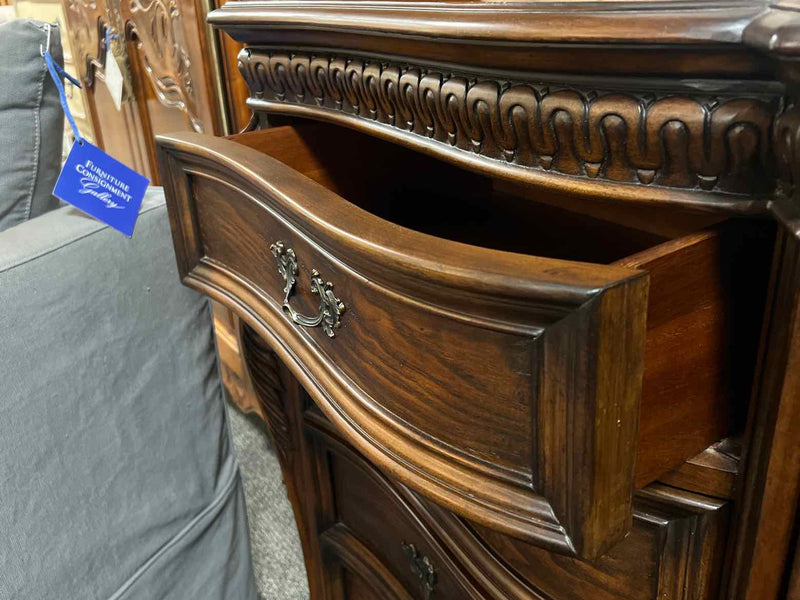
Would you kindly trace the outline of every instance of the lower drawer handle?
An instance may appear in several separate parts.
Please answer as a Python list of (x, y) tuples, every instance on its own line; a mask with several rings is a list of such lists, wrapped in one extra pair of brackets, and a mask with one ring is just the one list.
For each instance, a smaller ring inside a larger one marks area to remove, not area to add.
[(311, 317), (299, 314), (289, 305), (289, 299), (294, 290), (297, 278), (298, 265), (295, 253), (292, 248), (286, 248), (281, 240), (269, 246), (278, 263), (278, 271), (285, 280), (283, 310), (295, 323), (308, 327), (315, 327), (321, 325), (326, 334), (331, 338), (335, 336), (334, 329), (340, 327), (340, 319), (345, 310), (345, 305), (332, 293), (333, 283), (324, 281), (317, 270), (312, 270), (311, 277), (311, 292), (320, 295), (319, 315)]
[(410, 560), (411, 571), (418, 577), (423, 600), (429, 600), (435, 589), (437, 581), (437, 575), (435, 567), (428, 557), (420, 554), (416, 546), (412, 543), (401, 542), (403, 549)]

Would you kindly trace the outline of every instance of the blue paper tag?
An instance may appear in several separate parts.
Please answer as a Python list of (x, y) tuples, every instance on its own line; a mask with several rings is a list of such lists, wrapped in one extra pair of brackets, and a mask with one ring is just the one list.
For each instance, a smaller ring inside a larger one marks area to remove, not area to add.
[(133, 232), (143, 197), (150, 181), (145, 177), (124, 165), (84, 139), (74, 143), (57, 181), (53, 193), (57, 197), (130, 237)]

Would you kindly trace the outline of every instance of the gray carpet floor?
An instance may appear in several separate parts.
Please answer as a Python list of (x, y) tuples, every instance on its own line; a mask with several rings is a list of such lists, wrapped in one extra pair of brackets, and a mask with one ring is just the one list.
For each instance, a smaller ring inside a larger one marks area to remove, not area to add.
[(298, 532), (283, 480), (278, 460), (264, 426), (255, 418), (244, 415), (229, 403), (229, 412), (233, 435), (234, 448), (243, 474), (253, 562), (256, 582), (263, 600), (308, 600), (309, 596), (306, 574)]

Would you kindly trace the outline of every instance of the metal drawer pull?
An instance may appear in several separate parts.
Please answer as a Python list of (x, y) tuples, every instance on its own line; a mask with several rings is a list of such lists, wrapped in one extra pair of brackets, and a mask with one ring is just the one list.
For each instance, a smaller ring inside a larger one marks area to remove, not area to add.
[(424, 600), (429, 600), (435, 589), (437, 581), (437, 575), (435, 567), (428, 557), (420, 554), (416, 546), (412, 543), (401, 542), (403, 549), (410, 560), (411, 572), (418, 576), (420, 588)]
[(298, 265), (295, 253), (292, 248), (286, 248), (282, 241), (278, 241), (269, 247), (278, 264), (278, 271), (282, 276), (285, 282), (282, 310), (296, 323), (308, 327), (315, 327), (321, 325), (326, 334), (331, 338), (335, 336), (334, 329), (340, 327), (340, 318), (345, 310), (345, 305), (332, 293), (333, 283), (324, 281), (317, 270), (312, 270), (311, 277), (311, 292), (320, 295), (319, 315), (312, 317), (302, 315), (296, 312), (289, 304), (290, 297), (294, 290), (297, 279)]

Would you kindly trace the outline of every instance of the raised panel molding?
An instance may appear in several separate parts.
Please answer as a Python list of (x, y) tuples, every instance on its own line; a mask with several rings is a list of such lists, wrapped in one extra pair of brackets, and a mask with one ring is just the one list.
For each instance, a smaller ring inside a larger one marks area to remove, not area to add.
[(131, 0), (121, 4), (122, 17), (126, 24), (129, 37), (133, 40), (141, 58), (144, 69), (158, 99), (166, 107), (178, 109), (186, 114), (194, 130), (199, 133), (204, 133), (205, 129), (198, 112), (196, 91), (191, 72), (191, 60), (184, 38), (182, 15), (179, 2), (175, 0)]
[(340, 523), (323, 532), (320, 536), (320, 543), (324, 559), (330, 563), (338, 563), (360, 577), (379, 598), (387, 600), (413, 600), (413, 598), (396, 578), (376, 556), (348, 530), (346, 526)]
[[(728, 502), (656, 483), (636, 493), (634, 515), (634, 532), (605, 557), (591, 563), (553, 554), (535, 546), (470, 522), (426, 500), (376, 469), (346, 443), (323, 417), (306, 412), (305, 427), (320, 450), (324, 468), (315, 471), (319, 479), (314, 482), (326, 494), (338, 483), (330, 467), (330, 457), (345, 461), (390, 501), (396, 514), (413, 516), (421, 531), (415, 534), (434, 552), (433, 561), (450, 577), (459, 581), (463, 587), (463, 598), (490, 600), (540, 600), (544, 598), (649, 598), (661, 600), (694, 600), (716, 598), (720, 568), (719, 549), (724, 540), (730, 507)], [(337, 516), (335, 505), (330, 504), (332, 526), (320, 536), (321, 545), (338, 560), (364, 577), (372, 573), (378, 582), (386, 581), (385, 568), (373, 555), (362, 550), (363, 544)], [(641, 564), (633, 565), (628, 558), (639, 553), (642, 558)], [(386, 594), (377, 597), (394, 598), (398, 596)]]
[(347, 57), (269, 51), (247, 48), (239, 54), (239, 67), (251, 91), (250, 107), (291, 113), (292, 106), (309, 108), (296, 114), (325, 118), (333, 113), (359, 123), (371, 122), (436, 142), (448, 151), (466, 153), (503, 165), (581, 179), (729, 194), (768, 194), (774, 186), (774, 172), (770, 165), (772, 125), (782, 103), (780, 96), (735, 96), (729, 92), (713, 94), (644, 90), (637, 92), (583, 88), (556, 82), (535, 83), (480, 77), (406, 64)]

